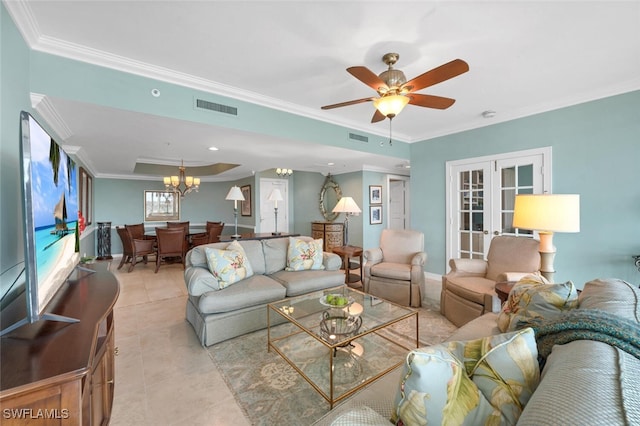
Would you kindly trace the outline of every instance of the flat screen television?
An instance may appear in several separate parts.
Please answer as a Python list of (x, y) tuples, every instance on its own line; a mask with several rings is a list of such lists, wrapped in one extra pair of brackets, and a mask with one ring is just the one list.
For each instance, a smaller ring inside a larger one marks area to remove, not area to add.
[(75, 163), (36, 120), (29, 113), (22, 111), (20, 115), (20, 146), (24, 229), (25, 287), (27, 306), (27, 317), (0, 331), (1, 336), (25, 324), (45, 320), (72, 322), (76, 320), (45, 312), (47, 304), (73, 271), (78, 264), (80, 257), (77, 251), (76, 228), (78, 217), (77, 167)]

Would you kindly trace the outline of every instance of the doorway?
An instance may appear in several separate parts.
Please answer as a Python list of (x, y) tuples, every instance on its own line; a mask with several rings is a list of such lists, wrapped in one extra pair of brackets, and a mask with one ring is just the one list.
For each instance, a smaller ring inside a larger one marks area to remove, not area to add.
[(486, 259), (491, 239), (498, 235), (519, 235), (534, 238), (531, 231), (512, 228), (513, 210), (516, 194), (535, 194), (551, 192), (551, 146), (538, 149), (446, 162), (447, 199), (446, 203), (447, 215), (447, 258)]
[(410, 202), (409, 177), (405, 176), (397, 176), (387, 175), (387, 209), (388, 213), (387, 226), (390, 229), (408, 229), (410, 226)]
[(276, 232), (275, 211), (276, 202), (269, 200), (269, 196), (274, 189), (279, 189), (282, 195), (283, 201), (277, 201), (277, 232), (284, 233), (289, 233), (288, 202), (288, 179), (280, 179), (260, 178), (260, 212), (258, 228), (257, 232), (264, 233), (269, 233)]

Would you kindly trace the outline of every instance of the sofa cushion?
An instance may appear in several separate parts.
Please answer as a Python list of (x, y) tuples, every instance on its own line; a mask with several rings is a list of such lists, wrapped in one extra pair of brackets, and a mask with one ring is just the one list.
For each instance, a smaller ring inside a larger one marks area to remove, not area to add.
[(533, 330), (529, 328), (520, 331), (473, 340), (451, 342), (411, 351), (407, 357), (402, 380), (396, 398), (396, 412), (391, 421), (402, 420), (403, 424), (515, 424), (539, 382), (539, 374), (536, 345)]
[(286, 296), (291, 297), (300, 295), (315, 291), (333, 287), (343, 284), (345, 275), (343, 271), (320, 271), (316, 270), (300, 271), (291, 271), (281, 270), (269, 276), (278, 281), (286, 290)]
[(220, 249), (205, 247), (205, 253), (209, 270), (218, 283), (218, 288), (222, 289), (241, 280), (253, 276), (253, 270), (241, 245), (234, 240), (226, 249)]
[(582, 309), (595, 309), (604, 310), (633, 321), (640, 322), (640, 289), (635, 285), (619, 279), (607, 278), (609, 279), (596, 279), (586, 283), (579, 297), (579, 307)]
[(367, 406), (360, 406), (346, 412), (338, 416), (331, 424), (331, 426), (389, 426), (390, 424), (389, 420), (381, 415), (371, 408)]
[(213, 243), (194, 247), (193, 249), (189, 251), (186, 257), (185, 265), (187, 269), (191, 266), (197, 266), (207, 268), (207, 262), (205, 252), (205, 248), (225, 249), (234, 242), (238, 243), (242, 246), (255, 274), (265, 274), (265, 264), (264, 255), (261, 242), (257, 240), (242, 240), (238, 241)]
[(323, 240), (319, 239), (308, 241), (290, 236), (287, 257), (287, 265), (285, 269), (289, 271), (316, 270), (324, 269), (323, 260)]
[(549, 284), (545, 278), (539, 275), (527, 275), (515, 284), (509, 294), (507, 301), (505, 302), (498, 318), (498, 326), (502, 332), (511, 331), (524, 327), (532, 320), (538, 318), (550, 319), (559, 317), (564, 311), (578, 307), (578, 296), (576, 288), (571, 281), (559, 284)]
[(284, 299), (286, 295), (286, 289), (277, 282), (264, 275), (253, 275), (253, 276), (221, 290), (207, 292), (201, 295), (198, 302), (198, 309), (204, 314), (229, 312), (248, 307), (266, 304), (279, 300)]
[(383, 278), (387, 278), (397, 280), (411, 281), (411, 264), (404, 264), (389, 262), (383, 262), (372, 266), (370, 270), (371, 270), (371, 275)]
[(287, 258), (289, 243), (289, 238), (276, 238), (274, 239), (267, 239), (262, 241), (265, 261), (265, 273), (269, 275), (284, 269), (287, 265)]
[(485, 303), (485, 295), (488, 294), (497, 296), (495, 292), (495, 281), (490, 280), (482, 277), (469, 277), (452, 275), (447, 277), (447, 290), (466, 300), (482, 305)]

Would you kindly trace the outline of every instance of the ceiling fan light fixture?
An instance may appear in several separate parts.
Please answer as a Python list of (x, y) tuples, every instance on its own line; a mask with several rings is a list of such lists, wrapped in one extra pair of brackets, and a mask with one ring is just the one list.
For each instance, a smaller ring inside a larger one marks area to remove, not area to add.
[(376, 109), (385, 116), (389, 118), (393, 118), (394, 117), (401, 112), (404, 107), (408, 104), (410, 100), (407, 96), (399, 95), (388, 95), (375, 99), (373, 102)]

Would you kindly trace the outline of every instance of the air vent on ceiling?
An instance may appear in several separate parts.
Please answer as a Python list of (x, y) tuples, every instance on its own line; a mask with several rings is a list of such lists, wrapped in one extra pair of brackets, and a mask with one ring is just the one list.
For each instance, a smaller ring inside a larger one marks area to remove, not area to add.
[(228, 114), (232, 115), (237, 116), (238, 112), (236, 107), (220, 104), (200, 99), (196, 99), (196, 107), (202, 109)]
[(368, 143), (368, 137), (366, 136), (361, 135), (353, 133), (349, 133), (349, 139), (358, 141)]

